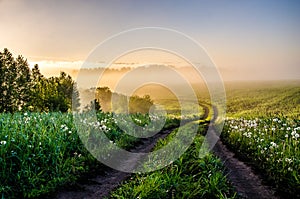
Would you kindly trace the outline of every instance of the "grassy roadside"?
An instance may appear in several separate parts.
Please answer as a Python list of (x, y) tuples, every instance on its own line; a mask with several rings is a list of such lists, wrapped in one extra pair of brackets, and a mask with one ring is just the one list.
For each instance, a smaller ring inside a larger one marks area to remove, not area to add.
[[(72, 114), (54, 112), (50, 113), (28, 113), (0, 114), (0, 198), (32, 198), (41, 197), (55, 191), (66, 184), (73, 183), (83, 175), (94, 170), (100, 171), (106, 167), (95, 159), (85, 147), (80, 139), (76, 128), (74, 124), (74, 119)], [(97, 113), (97, 121), (92, 122), (82, 121), (82, 125), (88, 137), (94, 132), (103, 133), (113, 142), (120, 147), (127, 149), (134, 147), (139, 140), (138, 139), (123, 132), (116, 123), (115, 119), (111, 113)], [(147, 125), (149, 122), (149, 116), (136, 114), (131, 116), (140, 125)], [(165, 128), (171, 128), (178, 125), (180, 120), (173, 120), (168, 117)], [(129, 119), (124, 117), (124, 123)]]
[(300, 155), (299, 144), (300, 124), (299, 120), (294, 120), (284, 117), (276, 117), (272, 118), (268, 117), (260, 117), (258, 118), (250, 118), (228, 119), (225, 124), (222, 135), (221, 134), (222, 139), (227, 145), (232, 150), (244, 161), (251, 162), (254, 167), (262, 172), (268, 181), (275, 186), (280, 193), (284, 193), (285, 196), (289, 195), (293, 197), (295, 196), (300, 197), (300, 180), (299, 176), (300, 170)]
[(230, 149), (236, 153), (239, 158), (250, 163), (259, 171), (263, 174), (268, 182), (276, 187), (279, 193), (285, 197), (289, 196), (294, 197), (300, 197), (300, 156), (299, 152), (300, 116), (300, 90), (299, 81), (294, 83), (286, 83), (270, 85), (254, 85), (229, 88), (227, 92), (227, 117), (221, 137), (223, 141)]

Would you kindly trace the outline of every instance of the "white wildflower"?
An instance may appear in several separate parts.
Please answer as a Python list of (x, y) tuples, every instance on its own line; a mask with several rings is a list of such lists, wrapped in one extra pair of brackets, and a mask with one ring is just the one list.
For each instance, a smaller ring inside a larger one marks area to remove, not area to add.
[(294, 136), (296, 133), (296, 131), (292, 131), (291, 135)]
[(272, 142), (270, 143), (272, 147), (278, 147), (278, 145), (276, 143)]
[(293, 162), (291, 161), (293, 160), (289, 158), (285, 158), (285, 161), (289, 163)]

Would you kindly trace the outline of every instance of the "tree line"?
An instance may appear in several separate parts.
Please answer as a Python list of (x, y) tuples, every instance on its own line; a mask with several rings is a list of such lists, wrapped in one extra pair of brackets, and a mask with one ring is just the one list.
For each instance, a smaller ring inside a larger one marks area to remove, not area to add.
[[(72, 109), (72, 96), (73, 98), (73, 106), (80, 107), (79, 93), (76, 89), (73, 93), (76, 83), (72, 80), (71, 76), (66, 74), (65, 72), (61, 72), (59, 76), (47, 78), (41, 74), (39, 67), (36, 63), (31, 70), (26, 59), (20, 55), (15, 59), (10, 51), (6, 48), (0, 54), (0, 113), (4, 112), (8, 112), (12, 113), (20, 111), (33, 111), (44, 112), (55, 111), (66, 112)], [(107, 87), (98, 87), (95, 92), (95, 99), (91, 102), (97, 111), (111, 112), (111, 111), (120, 113), (124, 112), (135, 113), (148, 113), (149, 109), (154, 104), (149, 95), (146, 95), (142, 97), (134, 96), (129, 97), (118, 93), (114, 93)], [(112, 111), (111, 101), (113, 97), (117, 101)]]
[[(151, 99), (149, 95), (146, 95), (142, 97), (136, 95), (128, 97), (128, 96), (121, 94), (113, 92), (107, 87), (97, 87), (95, 90), (95, 99), (93, 102), (93, 104), (96, 110), (99, 110), (105, 112), (126, 113), (144, 113), (144, 114), (149, 112), (149, 110), (154, 104), (153, 100)], [(114, 103), (111, 102), (113, 101)]]
[(53, 77), (47, 78), (42, 75), (37, 64), (31, 69), (30, 68), (26, 59), (20, 55), (15, 59), (6, 47), (0, 54), (0, 86), (0, 112), (9, 112), (11, 113), (19, 111), (58, 111), (65, 112), (71, 109), (73, 88), (75, 83), (70, 76), (63, 72), (60, 73), (59, 77)]

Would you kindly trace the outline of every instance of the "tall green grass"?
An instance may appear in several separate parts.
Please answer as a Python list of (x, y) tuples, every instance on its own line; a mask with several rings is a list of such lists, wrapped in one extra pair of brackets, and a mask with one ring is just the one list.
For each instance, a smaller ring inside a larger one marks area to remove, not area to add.
[(300, 197), (300, 152), (299, 148), (300, 120), (300, 92), (299, 81), (293, 82), (279, 82), (243, 84), (239, 85), (227, 85), (227, 119), (221, 136), (224, 142), (240, 157), (245, 159), (261, 171), (272, 184), (276, 186), (279, 191), (287, 195), (294, 197)]
[(264, 173), (273, 184), (282, 192), (290, 194), (292, 196), (300, 195), (300, 155), (299, 144), (300, 140), (299, 136), (300, 132), (300, 121), (295, 119), (291, 119), (284, 117), (276, 117), (272, 118), (268, 117), (261, 117), (259, 118), (242, 118), (236, 119), (230, 118), (226, 121), (222, 135), (222, 139), (237, 153), (251, 162)]
[(88, 170), (88, 165), (92, 165), (95, 161), (84, 148), (73, 126), (71, 114), (51, 113), (45, 113), (41, 114), (35, 113), (26, 113), (24, 114), (0, 114), (0, 163), (1, 167), (0, 176), (0, 191), (3, 198), (25, 198), (35, 197), (53, 190), (64, 183), (74, 181), (78, 175)]
[[(114, 191), (111, 194), (110, 198), (148, 198), (146, 199), (155, 198), (235, 198), (236, 195), (226, 178), (223, 172), (224, 168), (220, 160), (210, 153), (203, 158), (199, 159), (199, 151), (203, 143), (203, 137), (199, 133), (194, 140), (193, 144), (188, 149), (181, 157), (165, 168), (150, 173), (142, 174), (137, 174), (133, 176)], [(159, 141), (154, 150), (158, 150), (167, 144), (173, 139), (177, 132), (176, 129), (166, 138)], [(192, 124), (188, 124), (183, 127), (186, 134), (189, 133)], [(204, 131), (206, 128), (205, 124), (202, 124), (199, 129), (199, 132)], [(145, 168), (149, 164), (156, 164), (152, 162), (145, 162)], [(178, 146), (183, 143), (177, 142)]]
[[(96, 168), (100, 171), (103, 166), (87, 150), (83, 144), (77, 133), (73, 119), (73, 115), (69, 113), (16, 113), (14, 114), (0, 114), (0, 197), (5, 198), (29, 198), (40, 197), (55, 190), (66, 183), (72, 183), (83, 174)], [(105, 133), (108, 138), (120, 147), (127, 149), (132, 148), (138, 141), (138, 139), (125, 133), (118, 127), (112, 114), (110, 113), (97, 113), (97, 120), (92, 123), (85, 123), (82, 120), (82, 125), (85, 129), (86, 135), (89, 136), (94, 132)], [(144, 125), (150, 122), (148, 115), (141, 115), (137, 114), (132, 117), (137, 119)], [(128, 120), (124, 117), (124, 121)]]
[[(84, 139), (93, 136), (98, 136), (103, 133), (115, 144), (120, 147), (126, 149), (130, 149), (139, 142), (139, 139), (124, 132), (117, 124), (116, 117), (120, 118), (119, 122), (126, 126), (127, 121), (132, 121), (137, 125), (141, 127), (149, 127), (150, 132), (155, 127), (150, 124), (158, 119), (162, 119), (157, 116), (145, 114), (119, 115), (118, 116), (111, 113), (106, 113), (100, 112), (96, 114), (97, 118), (96, 121), (89, 120), (89, 116), (80, 118), (79, 126), (75, 126), (74, 116), (70, 113), (28, 113), (0, 114), (0, 197), (5, 198), (31, 198), (40, 197), (55, 191), (60, 187), (70, 183), (73, 183), (84, 174), (96, 169), (99, 170), (107, 168), (95, 159), (85, 147)], [(172, 128), (179, 125), (181, 118), (175, 117), (167, 117), (166, 122), (163, 128)], [(79, 136), (77, 127), (84, 129), (84, 135)], [(100, 148), (97, 152), (102, 154), (106, 152)], [(133, 132), (136, 130), (134, 126), (127, 131)]]

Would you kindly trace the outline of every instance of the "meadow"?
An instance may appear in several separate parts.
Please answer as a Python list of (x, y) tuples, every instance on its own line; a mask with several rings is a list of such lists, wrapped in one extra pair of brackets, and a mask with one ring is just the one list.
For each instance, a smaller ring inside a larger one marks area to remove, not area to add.
[(280, 193), (294, 197), (300, 195), (300, 152), (299, 148), (300, 120), (300, 91), (299, 82), (282, 82), (247, 84), (237, 86), (229, 85), (227, 91), (227, 116), (224, 128), (221, 135), (222, 139), (232, 151), (236, 153), (239, 158), (247, 162), (264, 175), (266, 181), (274, 186)]
[(295, 80), (296, 81), (282, 81), (260, 82), (237, 82), (225, 83), (226, 93), (226, 97), (227, 103), (226, 112), (229, 117), (241, 117), (250, 116), (254, 117), (263, 116), (273, 117), (284, 116), (300, 120), (300, 93), (299, 89), (300, 82)]
[[(274, 186), (279, 194), (292, 196), (300, 196), (300, 152), (299, 148), (300, 120), (300, 81), (293, 81), (248, 82), (225, 82), (226, 96), (226, 118), (224, 127), (221, 136), (222, 141), (243, 161), (252, 166), (255, 170), (263, 175), (265, 182)], [(166, 105), (165, 107), (172, 112), (176, 113), (178, 105), (175, 100), (160, 99), (159, 102)], [(208, 92), (204, 90), (199, 90), (197, 94), (201, 104), (209, 104)]]
[[(99, 163), (87, 150), (78, 136), (76, 127), (75, 127), (72, 114), (55, 112), (47, 113), (34, 113), (27, 112), (21, 113), (10, 114), (4, 113), (0, 114), (0, 160), (1, 164), (0, 177), (0, 192), (2, 198), (31, 198), (40, 197), (44, 195), (55, 191), (58, 187), (63, 186), (69, 183), (73, 183), (82, 175), (96, 169), (105, 169), (104, 165)], [(127, 149), (131, 148), (138, 142), (137, 138), (126, 134), (120, 129), (111, 113), (106, 113), (98, 112), (97, 117), (98, 121), (93, 123), (82, 121), (88, 137), (96, 128), (99, 133), (104, 133), (109, 139), (120, 147)], [(141, 125), (146, 125), (150, 120), (149, 115), (135, 114), (130, 116)], [(171, 128), (177, 125), (180, 120), (172, 119), (168, 119), (164, 128)], [(124, 117), (124, 121), (129, 119)]]
[[(86, 148), (83, 142), (84, 139), (78, 135), (78, 130), (74, 122), (74, 117), (71, 113), (49, 112), (39, 113), (26, 112), (13, 114), (5, 113), (0, 113), (0, 160), (1, 164), (0, 179), (0, 192), (2, 198), (32, 198), (41, 197), (52, 193), (56, 191), (60, 188), (74, 183), (78, 179), (86, 174), (95, 170), (105, 170), (106, 166), (97, 161)], [(119, 126), (126, 125), (128, 121), (132, 121), (136, 124), (142, 127), (146, 127), (150, 130), (154, 128), (149, 123), (162, 119), (158, 116), (146, 114), (114, 115), (111, 113), (97, 112), (97, 121), (90, 121), (85, 119), (81, 121), (81, 127), (85, 129), (86, 137), (97, 136), (103, 133), (115, 144), (120, 147), (126, 149), (132, 148), (139, 143), (139, 139), (125, 133)], [(182, 118), (173, 115), (167, 117), (163, 129), (169, 129), (178, 126)], [(185, 117), (184, 120), (192, 120), (194, 117)], [(133, 128), (126, 131), (134, 132), (136, 129)], [(124, 124), (117, 125), (117, 117), (119, 122)]]
[[(0, 113), (0, 160), (1, 164), (0, 179), (0, 197), (5, 198), (32, 198), (41, 197), (55, 192), (60, 188), (72, 184), (86, 174), (100, 169), (105, 170), (106, 166), (98, 162), (87, 150), (79, 137), (77, 130), (74, 124), (74, 118), (71, 113), (49, 112), (24, 112), (15, 114), (5, 113)], [(241, 159), (250, 164), (264, 175), (268, 182), (274, 185), (279, 191), (291, 196), (299, 194), (300, 186), (300, 161), (299, 144), (300, 124), (299, 120), (300, 100), (300, 90), (297, 82), (269, 84), (226, 85), (227, 95), (227, 116), (221, 139)], [(111, 193), (110, 198), (163, 198), (167, 197), (180, 198), (198, 197), (207, 198), (233, 198), (238, 197), (224, 173), (224, 167), (219, 159), (210, 153), (202, 159), (198, 158), (199, 148), (203, 142), (203, 135), (207, 127), (210, 115), (205, 120), (195, 121), (199, 123), (199, 131), (193, 143), (183, 156), (165, 168), (146, 174), (136, 174)], [(130, 149), (138, 144), (139, 139), (125, 133), (117, 124), (113, 113), (97, 112), (97, 122), (82, 121), (83, 127), (86, 131), (88, 136), (96, 130), (106, 135), (113, 143), (125, 149)], [(179, 125), (181, 119), (187, 120), (194, 120), (196, 115), (189, 115), (181, 116), (178, 102), (172, 99), (155, 100), (166, 107), (168, 115), (163, 129), (172, 129)], [(123, 117), (124, 126), (130, 120), (142, 127), (149, 125), (152, 120), (160, 119), (146, 114), (132, 114), (128, 116), (119, 114)], [(176, 128), (168, 137), (158, 142), (154, 150), (164, 146), (176, 135)], [(183, 127), (189, 132), (189, 123)], [(192, 109), (192, 105), (187, 105), (186, 109)], [(205, 116), (203, 111), (200, 116)], [(128, 131), (135, 131), (133, 128)]]
[(299, 148), (300, 120), (292, 120), (285, 117), (276, 117), (272, 118), (268, 117), (260, 117), (258, 118), (249, 118), (227, 119), (225, 126), (223, 130), (222, 137), (226, 144), (240, 156), (245, 161), (249, 162), (254, 165), (262, 171), (269, 181), (282, 191), (294, 195), (299, 194), (300, 186), (300, 180), (299, 176), (300, 170), (300, 152)]
[[(203, 158), (199, 158), (199, 152), (204, 140), (203, 134), (205, 134), (208, 123), (203, 121), (194, 121), (181, 127), (187, 134), (191, 129), (192, 123), (199, 123), (198, 133), (195, 138), (192, 145), (188, 149), (181, 157), (173, 162), (168, 166), (160, 170), (144, 174), (135, 174), (128, 180), (110, 194), (109, 198), (188, 198), (236, 198), (237, 196), (224, 173), (224, 167), (221, 161), (211, 153), (209, 153)], [(153, 150), (157, 150), (168, 144), (175, 136), (177, 132), (177, 128), (164, 139), (161, 139)], [(152, 164), (157, 164), (151, 161), (144, 163), (144, 168)], [(183, 138), (179, 140), (178, 139), (176, 144), (180, 147), (184, 139)]]

